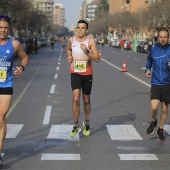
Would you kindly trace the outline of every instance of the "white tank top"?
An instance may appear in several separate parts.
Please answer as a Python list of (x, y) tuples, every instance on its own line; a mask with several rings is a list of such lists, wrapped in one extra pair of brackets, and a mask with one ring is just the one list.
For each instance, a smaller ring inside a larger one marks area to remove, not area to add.
[[(85, 53), (81, 48), (80, 46), (81, 44), (85, 44), (88, 50), (90, 51), (89, 46), (89, 42), (90, 38), (88, 35), (85, 40), (81, 41), (78, 41), (75, 35), (73, 38), (71, 49), (72, 48), (73, 63), (72, 61), (70, 71), (71, 73), (75, 73), (83, 75), (88, 75), (92, 74), (92, 61)], [(76, 62), (78, 67), (79, 64), (80, 68), (78, 69), (76, 69), (75, 64)], [(81, 70), (81, 66), (83, 66), (87, 67), (83, 69), (83, 67)]]

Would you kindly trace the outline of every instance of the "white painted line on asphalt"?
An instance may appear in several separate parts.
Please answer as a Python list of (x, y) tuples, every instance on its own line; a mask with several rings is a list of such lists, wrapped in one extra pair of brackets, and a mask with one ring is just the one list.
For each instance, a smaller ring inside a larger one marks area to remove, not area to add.
[(54, 79), (57, 79), (58, 78), (58, 74), (55, 74), (54, 77)]
[(143, 67), (140, 69), (145, 70), (146, 70), (146, 67)]
[(6, 153), (1, 153), (1, 156), (2, 158), (5, 154)]
[(139, 58), (134, 58), (135, 60), (139, 60)]
[(132, 57), (130, 56), (126, 56), (130, 58)]
[(107, 129), (112, 140), (126, 141), (129, 140), (127, 141), (136, 140), (143, 140), (143, 139), (136, 130), (133, 125), (106, 125)]
[(56, 70), (59, 70), (59, 67), (57, 67)]
[(6, 138), (16, 138), (19, 133), (23, 127), (23, 124), (7, 124), (7, 131)]
[(52, 107), (53, 106), (47, 106), (45, 112), (44, 118), (43, 121), (44, 126), (45, 125), (49, 124), (50, 118)]
[(120, 160), (158, 160), (158, 159), (155, 154), (118, 154), (120, 158)]
[(60, 62), (58, 62), (58, 65), (60, 65)]
[(132, 147), (120, 146), (115, 147), (120, 150), (124, 150), (129, 151), (127, 150), (134, 151), (145, 151), (149, 149), (142, 147)]
[(76, 134), (78, 135), (74, 137), (70, 137), (70, 134), (73, 128), (73, 125), (52, 125), (49, 133), (47, 137), (49, 139), (60, 139), (72, 141), (78, 141), (79, 139), (79, 134)]
[(170, 125), (164, 125), (164, 129), (170, 136)]
[(80, 160), (80, 154), (54, 154), (50, 153), (52, 154), (42, 154), (41, 160)]
[[(145, 82), (138, 78), (127, 72), (123, 72), (126, 74), (136, 80), (145, 85), (149, 87), (151, 87), (151, 85)], [(122, 69), (114, 65), (106, 60), (105, 61), (102, 57), (101, 60), (102, 60), (113, 67), (121, 71), (122, 71)]]
[(59, 61), (61, 61), (61, 58), (59, 58)]
[(54, 84), (51, 86), (50, 93), (54, 93), (56, 85)]

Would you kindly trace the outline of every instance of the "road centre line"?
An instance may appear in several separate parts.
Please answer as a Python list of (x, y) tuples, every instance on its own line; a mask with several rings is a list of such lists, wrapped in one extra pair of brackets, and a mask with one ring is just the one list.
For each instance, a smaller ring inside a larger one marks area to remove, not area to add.
[(54, 93), (56, 85), (54, 84), (51, 86), (50, 93)]
[(57, 67), (56, 70), (59, 70), (59, 67)]
[[(151, 85), (145, 82), (138, 78), (127, 72), (123, 72), (132, 78), (147, 86), (150, 87), (151, 87)], [(120, 71), (122, 71), (122, 69), (113, 64), (102, 58), (100, 59), (105, 62), (115, 68)]]
[(55, 74), (54, 77), (54, 79), (57, 79), (58, 78), (58, 74)]
[(50, 117), (52, 108), (52, 106), (47, 106), (46, 109), (43, 121), (44, 126), (45, 125), (49, 124)]
[(60, 62), (58, 62), (58, 65), (60, 65)]

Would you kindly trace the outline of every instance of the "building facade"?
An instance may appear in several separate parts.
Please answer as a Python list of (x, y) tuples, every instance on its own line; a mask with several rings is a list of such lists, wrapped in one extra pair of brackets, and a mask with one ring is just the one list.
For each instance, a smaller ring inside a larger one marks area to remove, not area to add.
[(65, 9), (63, 5), (64, 4), (56, 3), (54, 4), (53, 17), (53, 23), (56, 25), (60, 25), (58, 26), (64, 27), (65, 23)]
[(120, 1), (116, 0), (110, 0), (109, 13), (112, 14), (119, 12), (128, 12), (133, 13), (138, 12), (144, 9), (147, 9), (152, 0), (118, 0)]
[(42, 13), (46, 15), (49, 21), (53, 21), (53, 7), (54, 1), (52, 0), (33, 0), (33, 5), (35, 10), (36, 10), (40, 13)]

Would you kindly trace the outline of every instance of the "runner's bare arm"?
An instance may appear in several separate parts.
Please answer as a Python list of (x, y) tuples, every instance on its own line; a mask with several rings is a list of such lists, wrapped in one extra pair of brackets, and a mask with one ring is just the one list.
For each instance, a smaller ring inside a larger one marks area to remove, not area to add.
[(67, 57), (68, 62), (72, 62), (73, 61), (72, 52), (71, 46), (72, 44), (72, 37), (71, 37), (68, 42), (68, 46), (67, 51), (68, 59)]
[(29, 59), (28, 56), (25, 52), (20, 42), (16, 40), (14, 40), (12, 41), (14, 48), (14, 52), (20, 57), (21, 61), (21, 65), (16, 67), (17, 68), (14, 72), (14, 75), (19, 76), (21, 75), (28, 64), (29, 63)]
[(95, 38), (91, 38), (89, 42), (89, 46), (91, 51), (92, 52), (87, 54), (89, 58), (90, 58), (95, 61), (98, 62), (100, 61), (100, 58), (98, 50), (97, 45), (94, 39)]
[(13, 40), (13, 44), (15, 53), (20, 57), (21, 61), (21, 65), (23, 65), (25, 67), (28, 65), (29, 61), (28, 55), (26, 54), (20, 42), (16, 40)]

